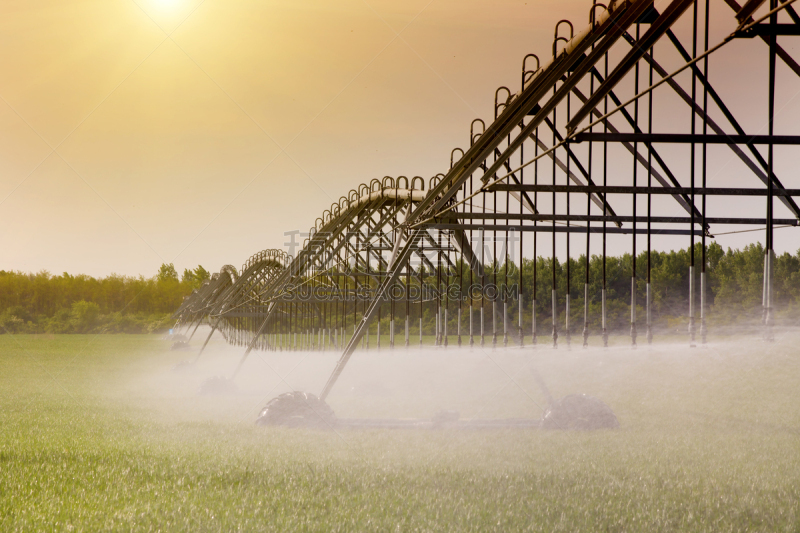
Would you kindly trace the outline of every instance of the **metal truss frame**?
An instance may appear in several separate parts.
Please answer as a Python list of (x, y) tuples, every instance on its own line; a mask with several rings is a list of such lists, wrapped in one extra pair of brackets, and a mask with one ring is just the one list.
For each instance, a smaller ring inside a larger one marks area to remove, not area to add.
[[(228, 266), (188, 297), (176, 313), (180, 324), (196, 328), (203, 320), (222, 331), (230, 342), (247, 346), (236, 373), (252, 349), (340, 349), (343, 354), (320, 396), (324, 400), (357, 347), (368, 348), (373, 324), (380, 349), (382, 321), (389, 330), (389, 346), (394, 347), (397, 324), (407, 347), (417, 319), (421, 345), (424, 314), (435, 314), (434, 344), (447, 347), (450, 335), (470, 342), (525, 346), (526, 333), (536, 345), (543, 329), (536, 316), (551, 315), (550, 336), (555, 347), (563, 334), (569, 344), (576, 329), (570, 322), (570, 260), (566, 261), (567, 294), (556, 293), (557, 243), (574, 254), (573, 236), (585, 237), (585, 264), (583, 345), (590, 339), (589, 301), (598, 296), (602, 303), (602, 329), (596, 332), (607, 346), (605, 259), (608, 235), (631, 235), (631, 342), (635, 347), (640, 329), (652, 340), (650, 254), (653, 236), (671, 235), (686, 239), (691, 254), (688, 319), (690, 343), (706, 340), (706, 243), (719, 225), (764, 225), (765, 247), (763, 314), (765, 338), (770, 339), (774, 315), (772, 287), (775, 227), (800, 225), (799, 189), (787, 188), (777, 176), (775, 146), (800, 147), (800, 135), (774, 133), (777, 60), (799, 77), (800, 66), (777, 40), (800, 36), (800, 19), (789, 1), (713, 0), (733, 10), (713, 10), (715, 24), (728, 25), (730, 32), (712, 47), (710, 0), (670, 0), (659, 13), (651, 0), (614, 0), (607, 6), (594, 2), (589, 9), (589, 24), (577, 33), (570, 21), (559, 21), (546, 60), (530, 53), (523, 59), (520, 89), (515, 93), (503, 86), (496, 91), (493, 121), (476, 120), (470, 125), (469, 147), (451, 151), (449, 170), (428, 180), (385, 177), (361, 185), (321, 214), (295, 257), (272, 249), (253, 256), (238, 274)], [(733, 41), (762, 48), (767, 63), (765, 132), (747, 133), (708, 76), (714, 53)], [(731, 154), (754, 179), (748, 188), (708, 186), (709, 146), (727, 146)], [(545, 256), (536, 236), (549, 233), (553, 286), (550, 301), (536, 301), (536, 273), (532, 292), (522, 284), (521, 258)], [(661, 131), (653, 110), (669, 98), (683, 104), (681, 131)], [(764, 211), (711, 213), (706, 198), (752, 198)], [(601, 295), (589, 294), (590, 243), (600, 237), (603, 262)], [(637, 288), (637, 236), (646, 236), (646, 275), (644, 295)], [(519, 242), (519, 260), (515, 264), (506, 248), (512, 233)], [(776, 198), (788, 216), (775, 217)], [(509, 297), (507, 287), (515, 284), (521, 291)], [(645, 308), (645, 318), (636, 317), (639, 303)], [(485, 294), (486, 287), (495, 287), (495, 296)], [(453, 285), (461, 291), (452, 298)]]

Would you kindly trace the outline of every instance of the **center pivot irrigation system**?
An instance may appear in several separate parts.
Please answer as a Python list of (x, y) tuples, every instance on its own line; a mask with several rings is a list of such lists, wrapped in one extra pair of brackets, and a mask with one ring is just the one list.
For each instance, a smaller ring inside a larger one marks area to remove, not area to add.
[[(605, 262), (607, 240), (630, 234), (631, 264), (630, 338), (635, 346), (640, 329), (652, 340), (650, 259), (651, 237), (683, 239), (690, 245), (689, 342), (706, 338), (706, 243), (715, 228), (737, 225), (763, 228), (766, 248), (763, 283), (764, 338), (772, 339), (774, 228), (799, 225), (800, 211), (795, 199), (800, 189), (787, 189), (775, 169), (797, 159), (800, 135), (775, 134), (776, 76), (796, 84), (800, 66), (778, 42), (800, 36), (800, 18), (789, 1), (685, 0), (616, 0), (607, 5), (594, 3), (587, 12), (588, 26), (577, 32), (567, 19), (557, 22), (552, 48), (544, 58), (530, 53), (522, 59), (521, 86), (516, 93), (504, 86), (496, 89), (493, 121), (472, 121), (468, 147), (451, 151), (449, 170), (428, 180), (386, 177), (360, 186), (322, 213), (295, 255), (268, 249), (253, 256), (239, 271), (228, 265), (185, 299), (175, 316), (187, 333), (206, 323), (218, 331), (232, 344), (247, 346), (231, 380), (252, 350), (343, 350), (339, 361), (318, 398), (305, 393), (289, 393), (270, 401), (259, 420), (267, 424), (313, 418), (329, 423), (334, 417), (324, 402), (357, 346), (368, 348), (372, 333), (380, 349), (382, 324), (390, 347), (423, 343), (424, 318), (435, 316), (435, 327), (430, 327), (435, 346), (493, 344), (536, 345), (546, 326), (536, 316), (552, 316), (551, 340), (557, 347), (560, 333), (571, 341), (569, 267), (565, 295), (556, 291), (556, 246), (569, 257), (576, 239), (585, 261), (583, 345), (589, 341), (590, 299), (602, 301), (602, 343), (607, 346)], [(616, 425), (616, 418), (601, 401), (577, 394), (557, 401), (550, 399), (545, 418), (560, 427), (606, 427)], [(552, 294), (548, 301), (537, 301), (536, 260), (532, 288), (522, 284), (522, 259), (542, 256), (542, 241), (552, 256)], [(716, 58), (741, 74), (735, 84), (714, 89), (708, 73)], [(589, 293), (590, 244), (602, 249), (602, 289), (599, 295)], [(646, 251), (646, 290), (637, 296), (637, 245)], [(731, 174), (748, 181), (743, 187), (707, 187), (709, 177), (728, 183)], [(752, 121), (757, 112), (760, 130), (746, 132), (740, 120)], [(719, 161), (724, 161), (725, 178), (717, 177)], [(734, 111), (723, 99), (723, 93), (741, 109)], [(509, 252), (508, 243), (516, 244), (518, 262)], [(637, 305), (643, 307), (645, 316), (637, 318)], [(775, 218), (776, 206), (786, 218)], [(794, 127), (798, 120), (779, 121)]]

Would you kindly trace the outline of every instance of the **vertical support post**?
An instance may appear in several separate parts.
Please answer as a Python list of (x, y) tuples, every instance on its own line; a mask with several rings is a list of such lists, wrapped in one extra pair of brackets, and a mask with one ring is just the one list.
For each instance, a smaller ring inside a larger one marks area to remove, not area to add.
[(504, 298), (503, 303), (503, 344), (506, 348), (508, 344), (508, 334), (507, 330), (508, 318), (507, 302)]
[(449, 309), (445, 308), (444, 313), (443, 327), (444, 343), (443, 343), (445, 348), (447, 347), (448, 343), (448, 338), (447, 340), (448, 334), (447, 326), (448, 316), (448, 310)]
[[(457, 341), (458, 347), (461, 347), (462, 343), (461, 332), (461, 322), (462, 308), (466, 298), (464, 295), (464, 249), (463, 245), (460, 250), (460, 260), (458, 264), (459, 271), (458, 272), (459, 294), (457, 322), (457, 332), (458, 330)], [(462, 190), (462, 195), (466, 198), (466, 182)], [(466, 212), (466, 206), (462, 208)]]
[(651, 303), (651, 284), (649, 278), (646, 285), (646, 317), (647, 331), (646, 336), (648, 344), (652, 344), (652, 326)]
[[(494, 296), (492, 299), (492, 350), (496, 349), (497, 343), (497, 328), (496, 321), (498, 312), (497, 311), (497, 273), (499, 266), (497, 250), (497, 231), (493, 229), (493, 247), (492, 260), (493, 264), (492, 281), (494, 288)], [(497, 194), (493, 194), (493, 211), (497, 214)], [(495, 153), (495, 160), (496, 158), (496, 151)]]
[(774, 341), (774, 335), (772, 330), (773, 322), (773, 318), (772, 314), (773, 310), (773, 267), (774, 253), (772, 249), (767, 249), (765, 254), (764, 267), (764, 275), (763, 318), (763, 323), (765, 327), (764, 339), (769, 342)]
[(634, 275), (631, 279), (631, 337), (632, 347), (636, 348), (637, 344), (636, 315), (636, 279)]
[(567, 291), (565, 298), (565, 333), (568, 349), (570, 346), (571, 341), (570, 326), (570, 316), (571, 312), (570, 303), (570, 295)]
[[(521, 291), (518, 300), (518, 324), (520, 339), (520, 348), (524, 348), (524, 340), (523, 317), (523, 300)], [(522, 285), (520, 280), (520, 292)], [(521, 259), (519, 263), (522, 263)], [(521, 273), (520, 276), (521, 279)]]
[(436, 298), (436, 323), (435, 346), (441, 346), (442, 342), (442, 293), (442, 282), (441, 278), (442, 270), (442, 230), (437, 230), (437, 247), (438, 249), (436, 257), (436, 290), (435, 294)]
[(762, 273), (762, 320), (761, 318), (762, 325), (766, 325), (766, 315), (768, 303), (767, 301), (768, 273), (767, 274), (769, 261), (768, 256), (768, 249), (765, 249), (764, 256), (763, 268)]
[[(518, 297), (518, 325), (520, 344), (520, 349), (524, 348), (523, 308), (524, 292), (523, 276), (524, 266), (524, 244), (523, 246), (524, 231), (520, 231), (519, 260), (519, 269), (518, 282), (519, 286)], [(524, 196), (520, 193), (519, 202), (519, 214), (523, 215), (523, 202)], [(520, 146), (520, 166), (524, 161), (524, 141)], [(520, 181), (524, 184), (524, 167), (520, 171)], [(524, 89), (524, 81), (525, 69), (523, 64), (523, 78), (522, 85)], [(523, 129), (522, 124), (519, 128)]]
[(601, 302), (602, 326), (602, 330), (603, 346), (608, 348), (608, 341), (607, 318), (606, 294), (607, 295), (605, 284), (601, 290)]
[(435, 322), (435, 338), (434, 342), (435, 346), (439, 346), (441, 343), (441, 309), (437, 306), (437, 311), (435, 317), (436, 321)]
[(458, 344), (459, 348), (462, 344), (461, 333), (461, 320), (462, 310), (460, 304), (457, 313), (457, 330)]
[[(586, 227), (586, 243), (585, 266), (584, 301), (583, 347), (588, 349), (589, 327), (588, 321), (589, 313), (589, 293), (590, 271), (590, 245), (591, 241), (590, 236), (591, 221), (587, 220)], [(593, 155), (593, 143), (589, 143), (588, 150), (588, 154), (587, 177), (592, 181)], [(587, 209), (586, 211), (587, 217), (591, 216), (592, 194), (587, 195)], [(590, 77), (590, 94), (594, 92), (594, 76)], [(594, 11), (591, 15), (592, 22), (594, 25)], [(591, 126), (590, 132), (594, 131), (594, 126)]]
[(695, 347), (695, 268), (693, 264), (689, 268), (689, 323), (690, 343), (690, 347)]
[(706, 319), (705, 315), (706, 305), (706, 282), (705, 261), (703, 261), (702, 268), (700, 274), (700, 326), (701, 344), (706, 344), (707, 340)]
[(484, 316), (483, 297), (481, 300), (482, 305), (480, 311), (480, 344), (482, 348), (485, 344), (485, 329)]
[(434, 346), (438, 346), (439, 342), (439, 312), (437, 307), (434, 317)]
[(473, 308), (472, 301), (470, 302), (469, 313), (469, 343), (470, 347), (474, 346), (474, 342), (473, 321)]
[[(533, 236), (533, 252), (532, 257), (533, 265), (531, 307), (532, 321), (531, 319), (532, 333), (532, 343), (535, 348), (538, 340), (536, 316), (537, 309), (538, 257), (538, 232), (534, 231)], [(536, 159), (534, 163), (534, 184), (538, 186), (538, 152), (539, 148), (538, 127), (535, 130), (534, 155)], [(538, 195), (536, 191), (533, 194), (534, 205), (538, 207)], [(538, 222), (535, 219), (533, 223), (535, 230)]]
[[(695, 181), (696, 165), (695, 156), (696, 148), (695, 143), (690, 143), (690, 186), (691, 190), (690, 195), (691, 199), (690, 204), (691, 209), (690, 238), (690, 261), (689, 308), (689, 321), (690, 347), (695, 347), (695, 337), (696, 333), (695, 318), (695, 274), (694, 270), (695, 264), (695, 243), (694, 239), (695, 221)], [(696, 88), (697, 76), (696, 71), (692, 69), (691, 113), (690, 117), (691, 121), (691, 133), (693, 136), (696, 132), (695, 121), (696, 123), (696, 114), (694, 108), (696, 101)], [(692, 56), (693, 59), (697, 57), (697, 27), (698, 17), (697, 0), (693, 1), (693, 14), (692, 39), (693, 43)]]
[[(567, 218), (566, 225), (568, 230), (565, 236), (566, 246), (566, 296), (565, 301), (566, 305), (565, 314), (565, 336), (568, 349), (571, 345), (571, 326), (570, 322), (571, 316), (571, 260), (570, 256), (571, 248), (570, 246), (571, 242), (570, 222)], [(565, 146), (566, 170), (566, 174), (565, 182), (568, 188), (570, 184), (570, 167), (571, 159), (569, 156), (569, 146)], [(571, 101), (571, 92), (567, 94), (566, 105), (566, 121), (569, 122), (571, 115), (570, 105)], [(571, 213), (570, 206), (571, 196), (567, 187), (566, 195), (566, 214), (568, 218)]]
[(447, 347), (449, 343), (447, 323), (449, 316), (450, 293), (451, 283), (451, 275), (452, 273), (449, 267), (450, 255), (450, 251), (452, 247), (451, 236), (450, 231), (447, 234), (447, 252), (446, 257), (448, 262), (444, 265), (446, 269), (445, 278), (445, 282), (444, 297), (445, 301), (444, 316), (444, 346)]
[[(552, 212), (553, 216), (552, 227), (552, 292), (551, 296), (552, 304), (552, 335), (553, 347), (557, 348), (558, 344), (557, 319), (557, 294), (556, 290), (557, 286), (556, 263), (557, 262), (556, 249), (556, 225), (555, 216), (557, 211), (556, 202), (556, 192), (552, 193)], [(552, 120), (553, 124), (552, 146), (557, 145), (556, 131), (557, 119), (557, 113), (554, 107)], [(556, 177), (557, 169), (555, 157), (553, 157), (552, 172), (552, 180), (554, 187), (557, 183)], [(553, 88), (553, 95), (557, 94), (555, 85)]]
[[(470, 352), (474, 345), (474, 326), (473, 317), (474, 299), (473, 280), (474, 268), (470, 267), (469, 270), (469, 284), (468, 288), (469, 308), (468, 318), (469, 320), (469, 340)], [(469, 229), (469, 245), (473, 247), (473, 258), (474, 256), (474, 247), (473, 230)], [(468, 202), (470, 214), (474, 213), (474, 202)], [(469, 182), (469, 191), (473, 190), (473, 177), (470, 175)]]
[[(407, 351), (410, 346), (410, 328), (411, 298), (411, 254), (406, 261), (405, 266), (406, 272), (405, 295), (405, 313), (404, 322), (405, 330), (404, 345)], [(407, 215), (411, 209), (411, 205), (409, 204)]]
[(441, 306), (439, 300), (437, 311), (437, 345), (442, 347), (444, 338), (443, 315), (443, 307)]
[[(603, 194), (603, 214), (604, 216), (602, 224), (602, 282), (601, 295), (602, 305), (602, 332), (603, 346), (608, 348), (607, 309), (606, 301), (607, 291), (607, 234), (607, 222), (605, 217), (608, 213), (607, 194)], [(608, 148), (607, 141), (603, 140), (603, 187), (607, 186), (607, 176)], [(608, 74), (608, 51), (604, 55), (604, 75), (607, 80)], [(608, 96), (604, 95), (604, 114), (608, 114)], [(608, 122), (604, 120), (603, 124), (605, 133), (608, 133)]]
[[(652, 204), (652, 194), (648, 191), (647, 198), (647, 267), (646, 300), (646, 338), (648, 344), (652, 344), (653, 335), (652, 328), (652, 317), (651, 274), (652, 266), (651, 247), (652, 225), (651, 226)], [(653, 128), (653, 91), (648, 94), (648, 133), (652, 134)], [(652, 144), (647, 144), (648, 156), (647, 163), (648, 177), (648, 188), (652, 186)], [(653, 85), (653, 61), (649, 62), (649, 86)], [(654, 60), (654, 48), (650, 48), (650, 58)]]
[[(497, 345), (497, 328), (496, 321), (497, 309), (496, 292), (495, 294), (495, 298), (492, 299), (492, 348), (495, 349)], [(496, 284), (495, 289), (496, 291)]]
[[(704, 141), (702, 148), (702, 187), (703, 191), (701, 195), (701, 226), (702, 230), (701, 245), (700, 302), (700, 326), (701, 344), (706, 344), (707, 340), (706, 313), (706, 238), (706, 192), (705, 192), (707, 181), (707, 145)], [(705, 0), (704, 27), (704, 51), (708, 51), (709, 31), (709, 0)], [(707, 134), (707, 122), (708, 88), (707, 83), (703, 83), (703, 135)], [(708, 80), (708, 57), (706, 56), (703, 61), (704, 65), (704, 80)]]
[[(764, 309), (765, 341), (770, 342), (774, 341), (773, 327), (774, 317), (773, 294), (773, 263), (774, 259), (773, 226), (773, 179), (774, 157), (773, 145), (771, 141), (768, 147), (768, 181), (766, 247), (764, 282)], [(769, 129), (768, 133), (771, 137), (774, 133), (774, 103), (775, 81), (776, 45), (776, 35), (772, 33), (769, 39), (769, 97), (768, 101)], [(777, 23), (777, 13), (770, 16), (770, 24), (773, 28)], [(770, 8), (774, 9), (777, 5), (777, 0), (770, 0)]]
[(497, 295), (492, 299), (492, 349), (497, 348)]
[[(584, 285), (584, 317), (583, 340), (583, 346), (584, 348), (588, 347), (588, 341), (589, 333), (588, 328), (589, 290), (589, 284), (587, 281)], [(588, 272), (588, 259), (587, 257), (586, 266)]]
[(552, 329), (553, 347), (557, 348), (558, 344), (557, 343), (558, 338), (557, 327), (557, 295), (556, 290), (554, 287), (552, 290), (552, 323), (553, 321)]
[[(481, 298), (480, 321), (480, 345), (482, 348), (485, 344), (484, 317), (485, 299), (485, 255), (484, 232), (484, 228), (479, 228), (479, 236), (481, 249), (480, 260), (482, 269), (481, 272)], [(484, 194), (484, 211), (485, 209), (485, 192)]]
[[(632, 177), (634, 192), (632, 195), (632, 210), (633, 220), (632, 225), (633, 229), (632, 236), (631, 291), (631, 315), (630, 313), (631, 327), (630, 332), (632, 348), (636, 348), (637, 344), (636, 301), (637, 276), (636, 267), (637, 252), (636, 245), (636, 234), (637, 196), (635, 190), (637, 183), (638, 163), (637, 159), (638, 151), (638, 143), (634, 141), (633, 146), (633, 167)], [(639, 86), (640, 66), (637, 60), (634, 70), (634, 94), (639, 94)], [(634, 103), (634, 119), (633, 126), (635, 131), (639, 131), (639, 98)], [(640, 24), (636, 23), (636, 39), (639, 40), (640, 36)]]

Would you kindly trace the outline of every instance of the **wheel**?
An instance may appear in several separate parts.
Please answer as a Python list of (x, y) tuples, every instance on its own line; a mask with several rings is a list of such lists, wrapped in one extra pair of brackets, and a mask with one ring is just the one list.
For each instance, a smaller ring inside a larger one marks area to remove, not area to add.
[(324, 401), (312, 394), (298, 391), (283, 394), (269, 401), (267, 405), (262, 409), (256, 422), (257, 425), (267, 426), (310, 427), (324, 429), (330, 429), (336, 424), (336, 418), (334, 412)]
[(619, 427), (619, 423), (611, 408), (600, 399), (584, 394), (571, 394), (549, 404), (542, 417), (542, 428), (547, 429), (578, 430), (590, 430)]

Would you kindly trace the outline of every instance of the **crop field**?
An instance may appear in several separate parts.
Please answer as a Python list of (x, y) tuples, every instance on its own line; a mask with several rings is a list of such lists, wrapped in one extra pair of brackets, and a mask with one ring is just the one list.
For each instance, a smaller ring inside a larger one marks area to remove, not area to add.
[(711, 339), (707, 347), (691, 349), (684, 344), (657, 344), (632, 350), (620, 339), (612, 348), (547, 347), (521, 349), (398, 349), (356, 354), (327, 401), (340, 417), (430, 417), (441, 409), (457, 410), (462, 418), (539, 417), (546, 402), (537, 374), (555, 397), (581, 391), (601, 398), (618, 414), (620, 429), (591, 432), (528, 430), (314, 430), (256, 427), (253, 422), (267, 400), (290, 389), (318, 393), (337, 358), (337, 353), (253, 353), (236, 380), (238, 393), (222, 396), (198, 396), (199, 385), (208, 377), (231, 374), (243, 352), (215, 338), (196, 365), (177, 371), (172, 368), (196, 352), (170, 351), (168, 343), (153, 335), (0, 335), (0, 531), (799, 531), (800, 519), (800, 335), (789, 332), (769, 346), (754, 339)]

